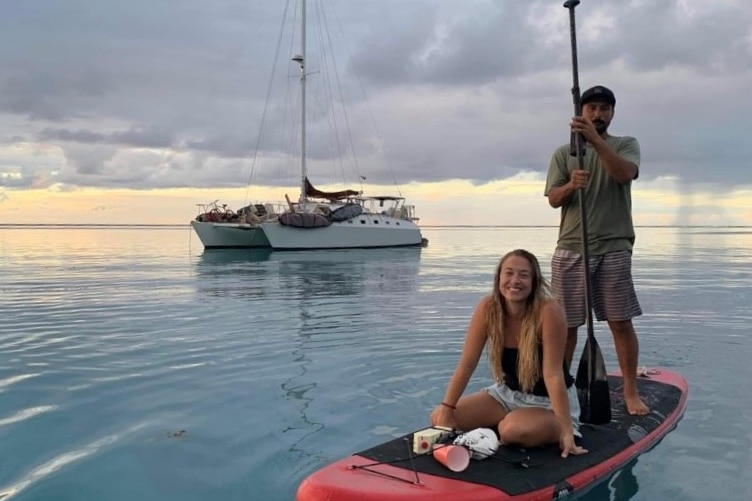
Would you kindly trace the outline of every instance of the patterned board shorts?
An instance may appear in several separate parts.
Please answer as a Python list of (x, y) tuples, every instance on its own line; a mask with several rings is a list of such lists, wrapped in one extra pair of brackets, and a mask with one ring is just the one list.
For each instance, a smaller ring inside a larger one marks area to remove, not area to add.
[[(592, 288), (592, 305), (597, 321), (607, 320), (618, 321), (628, 320), (643, 314), (636, 295), (631, 273), (631, 252), (625, 250), (612, 252), (602, 255), (589, 257)], [(582, 255), (568, 250), (556, 249), (552, 259), (552, 290), (565, 309), (568, 327), (578, 327), (584, 324), (586, 320), (585, 282)]]
[[(549, 397), (535, 395), (513, 390), (502, 383), (496, 383), (484, 389), (509, 412), (516, 409), (532, 407), (541, 408), (552, 410), (551, 401)], [(581, 438), (582, 436), (579, 430), (579, 425), (580, 407), (576, 388), (573, 383), (567, 390), (574, 435)]]

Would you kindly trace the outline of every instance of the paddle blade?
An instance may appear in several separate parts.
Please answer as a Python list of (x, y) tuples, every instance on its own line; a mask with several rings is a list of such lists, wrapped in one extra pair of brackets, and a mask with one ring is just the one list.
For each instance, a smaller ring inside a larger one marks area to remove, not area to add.
[(611, 400), (605, 364), (601, 351), (594, 336), (588, 336), (578, 368), (575, 383), (578, 393), (581, 410), (580, 419), (581, 423), (596, 424), (607, 424), (611, 419)]

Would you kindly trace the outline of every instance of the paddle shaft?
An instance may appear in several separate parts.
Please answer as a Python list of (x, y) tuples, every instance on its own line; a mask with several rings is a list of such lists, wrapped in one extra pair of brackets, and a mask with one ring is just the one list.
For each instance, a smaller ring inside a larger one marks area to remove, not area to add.
[[(580, 188), (578, 193), (581, 222), (582, 254), (585, 279), (586, 315), (587, 337), (592, 338), (589, 344), (590, 350), (590, 361), (588, 369), (588, 380), (593, 381), (595, 376), (596, 344), (594, 338), (594, 332), (592, 310), (592, 284), (589, 269), (589, 261), (587, 215), (585, 200), (585, 188)], [(578, 64), (575, 17), (575, 7), (580, 4), (580, 0), (567, 0), (563, 6), (569, 10), (571, 50), (573, 78), (572, 96), (575, 116), (581, 116), (580, 92), (578, 72)], [(581, 134), (572, 132), (570, 140), (573, 154), (577, 159), (579, 170), (584, 170), (584, 140)]]

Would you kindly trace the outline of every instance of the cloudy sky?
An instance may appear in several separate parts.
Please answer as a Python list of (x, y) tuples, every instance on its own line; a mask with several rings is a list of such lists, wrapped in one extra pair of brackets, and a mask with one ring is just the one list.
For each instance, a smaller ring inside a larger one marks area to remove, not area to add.
[[(299, 165), (292, 155), (299, 151), (297, 66), (288, 59), (299, 51), (297, 3), (293, 0), (39, 0), (4, 3), (0, 22), (0, 223), (185, 223), (197, 213), (196, 204), (217, 199), (236, 207), (250, 200), (284, 200), (285, 193), (296, 199)], [(308, 0), (308, 146), (310, 174), (314, 184), (326, 188), (355, 187), (371, 194), (392, 194), (397, 188), (415, 204), (424, 224), (557, 224), (558, 216), (541, 194), (551, 152), (569, 137), (572, 77), (568, 14), (559, 0)], [(752, 2), (745, 0), (583, 0), (576, 12), (581, 88), (603, 83), (614, 90), (618, 101), (611, 134), (637, 136), (642, 150), (641, 176), (632, 187), (638, 224), (752, 224), (752, 96)]]

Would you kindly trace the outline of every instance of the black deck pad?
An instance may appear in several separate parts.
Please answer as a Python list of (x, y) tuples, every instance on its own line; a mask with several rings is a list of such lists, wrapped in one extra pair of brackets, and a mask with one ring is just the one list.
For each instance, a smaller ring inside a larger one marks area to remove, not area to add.
[[(558, 445), (525, 450), (501, 446), (495, 455), (483, 460), (473, 460), (465, 471), (457, 473), (451, 471), (440, 464), (428, 454), (414, 456), (414, 465), (417, 472), (496, 487), (510, 495), (518, 495), (558, 484), (574, 474), (603, 462), (638, 441), (657, 428), (679, 406), (681, 399), (681, 390), (675, 386), (638, 377), (639, 390), (642, 398), (652, 411), (646, 416), (633, 416), (628, 414), (624, 403), (621, 377), (609, 376), (612, 410), (612, 419), (609, 424), (597, 426), (582, 424), (580, 430), (583, 436), (580, 444), (590, 451), (584, 455), (561, 458)], [(412, 433), (355, 454), (373, 460), (412, 470), (409, 454), (412, 446)]]

